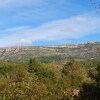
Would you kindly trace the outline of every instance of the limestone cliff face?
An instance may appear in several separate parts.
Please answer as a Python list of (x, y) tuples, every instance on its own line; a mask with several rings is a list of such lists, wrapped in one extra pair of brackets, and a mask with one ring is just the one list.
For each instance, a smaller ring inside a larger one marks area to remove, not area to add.
[(0, 54), (3, 55), (9, 55), (10, 54), (19, 52), (19, 47), (8, 47), (6, 48), (1, 48), (0, 50)]

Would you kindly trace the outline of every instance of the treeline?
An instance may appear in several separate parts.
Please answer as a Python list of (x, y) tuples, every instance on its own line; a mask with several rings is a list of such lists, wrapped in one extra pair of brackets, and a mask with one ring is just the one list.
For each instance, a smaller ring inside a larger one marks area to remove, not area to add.
[(7, 62), (0, 61), (0, 100), (100, 100), (100, 61), (76, 61), (74, 60), (66, 61), (66, 63), (61, 66), (63, 66), (62, 68), (58, 68), (56, 67), (52, 64), (46, 63), (42, 63), (38, 61), (38, 60), (34, 58), (35, 59), (30, 59), (29, 63), (27, 64), (18, 64)]

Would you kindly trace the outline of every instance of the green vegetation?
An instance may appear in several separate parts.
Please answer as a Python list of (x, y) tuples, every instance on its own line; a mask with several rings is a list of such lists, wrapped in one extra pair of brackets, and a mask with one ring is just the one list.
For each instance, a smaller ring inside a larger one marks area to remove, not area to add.
[(44, 63), (49, 63), (53, 61), (54, 61), (58, 62), (62, 60), (62, 59), (61, 55), (55, 55), (51, 56), (44, 56), (38, 57), (39, 60)]
[[(67, 61), (59, 68), (60, 67), (55, 67), (55, 64), (51, 63), (42, 63), (38, 61), (38, 60), (34, 58), (35, 59), (30, 59), (29, 63), (27, 64), (19, 64), (7, 62), (0, 61), (0, 100), (100, 100), (99, 98), (100, 94), (100, 83), (99, 85), (100, 79), (100, 61), (77, 61), (73, 60)], [(57, 61), (58, 65), (59, 65), (60, 61), (59, 64)]]

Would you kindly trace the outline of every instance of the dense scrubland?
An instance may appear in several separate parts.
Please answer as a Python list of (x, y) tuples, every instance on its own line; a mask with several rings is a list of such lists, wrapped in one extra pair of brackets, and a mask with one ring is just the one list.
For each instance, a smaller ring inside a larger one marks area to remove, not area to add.
[(83, 61), (73, 60), (67, 60), (63, 63), (59, 62), (47, 63), (41, 63), (38, 59), (34, 58), (33, 58), (26, 64), (19, 64), (8, 62), (0, 61), (0, 100), (100, 100), (100, 61), (94, 60)]

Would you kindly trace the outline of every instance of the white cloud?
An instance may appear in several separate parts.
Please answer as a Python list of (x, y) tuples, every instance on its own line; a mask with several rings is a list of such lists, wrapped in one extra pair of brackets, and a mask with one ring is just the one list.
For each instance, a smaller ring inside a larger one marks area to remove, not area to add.
[(35, 41), (53, 41), (67, 39), (65, 40), (73, 39), (77, 39), (83, 37), (87, 35), (96, 34), (94, 33), (100, 32), (100, 18), (96, 16), (92, 16), (91, 14), (89, 15), (77, 16), (70, 18), (59, 20), (51, 22), (49, 22), (38, 27), (34, 28), (33, 28), (29, 26), (19, 27), (8, 29), (2, 31), (2, 32), (7, 35), (0, 36), (0, 46), (7, 46), (18, 45), (18, 41), (22, 43), (28, 43), (30, 44)]
[(32, 42), (29, 40), (22, 39), (17, 42), (19, 46), (20, 45), (32, 45)]

